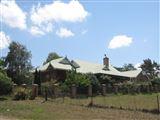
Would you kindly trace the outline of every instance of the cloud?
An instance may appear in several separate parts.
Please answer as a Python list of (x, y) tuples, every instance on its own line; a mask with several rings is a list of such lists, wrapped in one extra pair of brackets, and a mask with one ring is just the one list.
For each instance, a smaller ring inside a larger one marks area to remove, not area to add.
[(56, 33), (59, 37), (64, 38), (70, 37), (75, 35), (74, 34), (72, 31), (71, 31), (65, 28), (59, 28), (61, 29), (56, 32)]
[(0, 15), (1, 19), (0, 21), (11, 27), (16, 28), (22, 29), (26, 29), (27, 25), (26, 27), (26, 15), (22, 10), (16, 3), (15, 0), (2, 0), (0, 3), (0, 8), (1, 10)]
[(46, 34), (37, 27), (36, 26), (32, 26), (30, 30), (30, 32), (31, 34), (36, 36), (41, 35), (42, 35)]
[[(49, 32), (51, 32), (53, 28), (53, 23), (55, 25), (57, 24), (55, 23), (64, 22), (71, 22), (73, 23), (77, 22), (81, 22), (85, 20), (85, 19), (89, 14), (84, 8), (82, 4), (78, 3), (80, 2), (76, 0), (69, 1), (71, 2), (66, 3), (59, 1), (54, 1), (50, 4), (49, 4), (42, 6), (39, 3), (37, 6), (33, 6), (31, 12), (30, 18), (34, 26), (38, 26), (40, 29), (46, 33)], [(42, 28), (48, 28), (48, 31), (44, 29)], [(52, 27), (48, 27), (51, 26), (52, 26)]]
[(55, 1), (51, 4), (46, 5), (42, 7), (39, 4), (36, 8), (35, 5), (32, 9), (31, 15), (31, 19), (33, 23), (38, 25), (49, 22), (54, 22), (52, 21), (57, 22), (62, 21), (71, 22), (75, 22), (79, 21), (80, 22), (82, 21), (87, 17), (88, 13), (89, 12), (85, 11), (84, 7), (78, 2), (80, 1), (74, 0), (73, 0), (68, 3), (64, 3), (60, 1)]
[(131, 37), (129, 37), (125, 35), (117, 35), (119, 36), (114, 36), (112, 40), (110, 42), (108, 48), (111, 49), (116, 49), (117, 48), (131, 46), (129, 45), (133, 42), (133, 38)]
[(141, 64), (142, 63), (138, 63), (133, 66), (137, 69), (142, 69), (140, 68)]
[(5, 34), (2, 30), (0, 33), (0, 49), (4, 49), (8, 47), (11, 42), (10, 37), (6, 35)]

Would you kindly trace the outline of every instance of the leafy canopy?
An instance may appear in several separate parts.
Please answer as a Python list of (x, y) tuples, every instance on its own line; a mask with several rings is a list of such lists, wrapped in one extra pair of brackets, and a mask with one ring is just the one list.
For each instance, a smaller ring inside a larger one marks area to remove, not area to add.
[(140, 66), (144, 73), (146, 75), (151, 79), (155, 78), (156, 76), (157, 78), (157, 71), (160, 70), (160, 65), (154, 61), (152, 61), (152, 60), (148, 58), (148, 59), (143, 60), (143, 64)]
[(49, 53), (47, 58), (45, 62), (42, 64), (45, 64), (55, 59), (61, 58), (57, 53), (53, 52)]
[(29, 72), (32, 68), (31, 63), (31, 52), (28, 51), (25, 46), (24, 46), (17, 42), (12, 42), (9, 47), (9, 51), (5, 59), (5, 65), (7, 69), (7, 72), (8, 76), (12, 78), (13, 82), (15, 82), (17, 84), (28, 83), (31, 75)]
[(117, 70), (122, 71), (127, 71), (136, 70), (136, 68), (132, 65), (134, 64), (129, 63), (128, 64), (124, 64), (123, 67), (115, 67)]

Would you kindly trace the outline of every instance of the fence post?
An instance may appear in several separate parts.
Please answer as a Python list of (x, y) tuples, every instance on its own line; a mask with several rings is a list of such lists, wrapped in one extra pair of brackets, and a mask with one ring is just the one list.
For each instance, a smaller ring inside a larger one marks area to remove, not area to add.
[(159, 95), (157, 95), (157, 103), (158, 115), (160, 113), (160, 109), (159, 100)]
[(150, 93), (149, 85), (145, 86), (147, 87), (147, 93)]
[(26, 89), (27, 85), (26, 84), (22, 84), (22, 87)]
[(18, 85), (14, 83), (12, 86), (12, 92), (14, 92), (16, 90), (17, 86)]
[(102, 84), (102, 95), (104, 95), (105, 97), (106, 93), (106, 84)]
[(114, 85), (114, 91), (116, 95), (118, 92), (118, 86), (116, 85)]
[(137, 93), (138, 93), (142, 92), (140, 90), (140, 86), (138, 86), (137, 89)]
[(13, 88), (16, 88), (17, 86), (18, 85), (14, 83), (13, 86)]
[(92, 96), (92, 85), (89, 85), (88, 88), (88, 96)]
[(153, 86), (155, 87), (155, 92), (158, 93), (158, 86), (157, 85)]
[(93, 106), (93, 98), (92, 89), (92, 85), (89, 85), (88, 88), (88, 96), (91, 97), (91, 102), (90, 100), (89, 106)]
[(47, 87), (45, 87), (45, 101), (47, 101), (48, 93), (47, 95), (48, 90), (47, 92)]
[(71, 91), (71, 97), (75, 98), (76, 97), (77, 89), (75, 84), (72, 84)]
[(36, 84), (32, 84), (32, 95), (33, 99), (36, 99), (34, 98), (38, 96), (38, 85)]

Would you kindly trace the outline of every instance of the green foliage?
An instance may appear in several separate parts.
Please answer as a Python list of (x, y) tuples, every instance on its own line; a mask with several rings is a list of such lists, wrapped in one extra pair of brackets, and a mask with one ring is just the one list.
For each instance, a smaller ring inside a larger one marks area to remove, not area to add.
[(121, 71), (126, 71), (135, 70), (137, 69), (133, 66), (134, 65), (130, 63), (128, 64), (124, 64), (123, 67), (114, 67), (118, 70)]
[(31, 79), (28, 78), (32, 78), (29, 76), (31, 76), (29, 72), (32, 68), (31, 63), (31, 53), (27, 51), (26, 47), (17, 42), (12, 42), (9, 47), (9, 51), (5, 59), (5, 65), (7, 68), (7, 72), (8, 76), (12, 78), (13, 82), (16, 82), (14, 83), (18, 84), (29, 83), (27, 82)]
[(108, 84), (113, 85), (115, 82), (116, 81), (109, 76), (107, 75), (100, 75), (100, 78), (99, 79), (101, 84)]
[(0, 58), (0, 71), (2, 72), (4, 70), (5, 62), (3, 58)]
[(29, 99), (30, 100), (34, 100), (35, 98), (32, 93), (32, 89), (30, 88), (28, 88), (18, 87), (14, 89), (13, 96), (13, 100), (24, 100)]
[(143, 64), (141, 66), (142, 69), (145, 74), (149, 79), (153, 79), (153, 78), (157, 77), (156, 72), (156, 70), (160, 69), (160, 65), (154, 61), (152, 61), (152, 60), (148, 58), (148, 59), (143, 60)]
[(67, 77), (63, 84), (62, 84), (65, 89), (69, 89), (74, 83), (76, 86), (81, 88), (82, 87), (86, 87), (90, 85), (91, 83), (91, 82), (87, 75), (78, 73), (74, 72), (76, 71), (72, 71), (67, 73)]
[(96, 91), (96, 93), (99, 92), (100, 87), (100, 83), (97, 77), (93, 74), (89, 73), (90, 74), (87, 74), (89, 80), (90, 80), (94, 94)]
[(57, 53), (53, 52), (49, 53), (49, 54), (46, 60), (43, 64), (45, 64), (55, 59), (61, 58)]
[(156, 77), (158, 78), (154, 78), (152, 81), (152, 84), (155, 85), (160, 85), (160, 78)]
[(81, 86), (85, 86), (83, 87), (89, 86), (91, 82), (90, 81), (88, 77), (87, 76), (87, 75), (74, 72), (73, 70), (72, 72), (71, 72), (67, 74), (67, 78), (65, 82), (69, 85), (75, 84), (76, 85)]
[(7, 74), (0, 72), (0, 95), (9, 94), (11, 92), (12, 88), (12, 82), (10, 78), (6, 76), (8, 75)]
[(61, 89), (63, 93), (65, 93), (69, 92), (69, 89), (70, 91), (68, 84), (67, 86), (66, 82), (62, 82), (60, 85), (60, 89)]
[(122, 71), (125, 71), (136, 70), (136, 68), (134, 68), (133, 64), (129, 63), (130, 64), (124, 64)]

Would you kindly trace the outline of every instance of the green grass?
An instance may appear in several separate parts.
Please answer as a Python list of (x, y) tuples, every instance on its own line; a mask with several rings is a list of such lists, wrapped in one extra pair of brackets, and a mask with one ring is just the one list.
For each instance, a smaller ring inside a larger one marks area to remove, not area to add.
[[(86, 105), (90, 102), (90, 98), (72, 99), (65, 97), (64, 104), (62, 98), (54, 99), (55, 100), (48, 99), (50, 100), (44, 103), (41, 102), (45, 99), (43, 98), (36, 98), (36, 100), (15, 101), (12, 101), (9, 96), (6, 98), (9, 100), (0, 101), (0, 116), (6, 116), (10, 118), (28, 119), (35, 120), (40, 120), (69, 119), (67, 120), (74, 119), (88, 119), (86, 120), (94, 119), (121, 120), (141, 119), (144, 120), (159, 120), (160, 116), (159, 116), (155, 114), (147, 113), (132, 111), (121, 110), (111, 109), (94, 108), (90, 108), (83, 106), (79, 106), (82, 105)], [(135, 103), (136, 103), (136, 107), (145, 108), (151, 109), (156, 108), (156, 94), (148, 94), (144, 95), (140, 94), (141, 95), (116, 95), (106, 96), (105, 98), (101, 96), (94, 97), (93, 99), (95, 104), (106, 105), (119, 106), (134, 107)]]
[[(145, 109), (150, 110), (157, 109), (157, 94), (138, 94), (136, 95), (108, 95), (104, 97), (105, 96), (101, 96), (93, 97), (93, 103), (98, 105), (107, 106), (113, 106), (118, 108), (121, 107), (131, 109)], [(65, 103), (77, 105), (85, 105), (89, 104), (89, 103), (91, 100), (90, 96), (89, 98), (74, 99), (66, 98), (65, 99)], [(62, 98), (58, 98), (57, 100), (54, 100), (55, 102), (62, 101)], [(159, 97), (160, 99), (160, 94)]]

